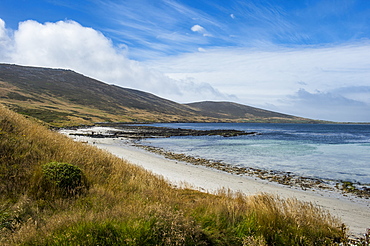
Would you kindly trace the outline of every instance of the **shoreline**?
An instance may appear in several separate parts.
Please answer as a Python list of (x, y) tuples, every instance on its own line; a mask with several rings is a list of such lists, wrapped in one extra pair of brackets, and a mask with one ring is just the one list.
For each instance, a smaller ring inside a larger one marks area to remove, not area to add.
[(363, 186), (362, 190), (357, 188), (355, 184), (351, 182), (316, 178), (305, 177), (293, 174), (290, 172), (277, 171), (248, 167), (240, 167), (225, 163), (222, 161), (213, 160), (196, 157), (184, 154), (180, 154), (165, 150), (162, 148), (145, 145), (135, 142), (133, 145), (153, 153), (161, 155), (168, 159), (190, 163), (194, 165), (205, 166), (205, 167), (218, 170), (236, 175), (252, 177), (283, 185), (292, 188), (299, 188), (303, 190), (317, 189), (339, 192), (356, 196), (360, 198), (370, 199), (370, 190), (369, 185), (361, 184), (356, 184), (359, 186)]
[(166, 138), (174, 136), (211, 136), (216, 135), (224, 137), (230, 137), (242, 135), (260, 135), (263, 133), (255, 132), (251, 132), (229, 129), (224, 129), (202, 130), (163, 127), (145, 125), (139, 124), (107, 123), (103, 123), (98, 126), (94, 126), (85, 128), (73, 128), (63, 129), (66, 131), (73, 129), (76, 131), (70, 131), (69, 135), (76, 137), (90, 137), (95, 139), (108, 138), (114, 138), (129, 139), (137, 146), (151, 152), (164, 156), (169, 159), (187, 162), (197, 165), (205, 166), (211, 168), (238, 175), (243, 175), (255, 177), (275, 183), (282, 184), (291, 187), (298, 187), (303, 190), (312, 189), (330, 190), (353, 195), (362, 198), (370, 199), (370, 183), (362, 183), (354, 181), (303, 176), (290, 172), (252, 167), (233, 165), (225, 162), (221, 160), (207, 159), (196, 156), (189, 155), (185, 153), (177, 153), (165, 150), (165, 149), (140, 143), (141, 139), (160, 138)]
[[(156, 175), (161, 176), (170, 183), (176, 187), (182, 188), (184, 187), (199, 190), (203, 192), (214, 193), (221, 189), (228, 189), (234, 192), (241, 192), (247, 195), (253, 195), (261, 193), (269, 193), (284, 198), (295, 198), (301, 201), (310, 202), (328, 211), (334, 216), (340, 218), (349, 228), (349, 234), (355, 237), (360, 237), (366, 233), (366, 229), (370, 227), (370, 201), (366, 199), (356, 197), (350, 194), (342, 194), (337, 191), (329, 190), (311, 189), (303, 190), (297, 187), (284, 185), (244, 175), (238, 175), (218, 170), (212, 168), (193, 164), (183, 161), (169, 159), (157, 153), (153, 153), (134, 145), (131, 140), (126, 140), (119, 138), (93, 138), (85, 136), (68, 136), (78, 141), (84, 142), (105, 150), (133, 164), (140, 166)], [(67, 136), (69, 131), (60, 131)]]

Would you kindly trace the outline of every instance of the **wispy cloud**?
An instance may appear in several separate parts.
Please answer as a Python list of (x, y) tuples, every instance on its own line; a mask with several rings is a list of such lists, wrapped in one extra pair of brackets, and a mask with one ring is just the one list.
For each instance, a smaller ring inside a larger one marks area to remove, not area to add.
[[(234, 27), (230, 27), (223, 21), (216, 17), (220, 14), (195, 8), (180, 1), (170, 0), (149, 1), (143, 0), (139, 0), (134, 3), (111, 1), (96, 1), (101, 11), (100, 16), (104, 21), (108, 22), (110, 27), (102, 30), (108, 33), (116, 40), (131, 45), (132, 51), (130, 54), (133, 58), (141, 60), (157, 58), (156, 57), (148, 56), (141, 57), (138, 53), (143, 54), (139, 49), (145, 49), (149, 53), (163, 56), (196, 51), (200, 46), (207, 47), (229, 45), (234, 45), (236, 40), (232, 36)], [(230, 14), (221, 13), (226, 17)]]
[[(141, 57), (137, 55), (136, 51), (140, 49), (158, 54), (165, 55), (183, 52), (195, 51), (199, 45), (207, 43), (206, 37), (197, 35), (190, 29), (200, 22), (205, 22), (210, 23), (208, 16), (202, 12), (174, 1), (167, 0), (165, 1), (151, 1), (139, 0), (134, 3), (127, 4), (126, 2), (106, 1), (98, 2), (101, 9), (101, 17), (107, 21), (112, 28), (104, 29), (114, 37), (127, 44), (131, 44), (132, 52), (129, 54), (136, 59), (142, 60), (153, 57), (147, 56)], [(204, 29), (199, 29), (195, 32), (203, 32), (205, 35)], [(111, 13), (107, 17), (105, 13)]]
[[(234, 47), (263, 47), (267, 45), (282, 45), (287, 46), (305, 44), (309, 45), (326, 44), (331, 42), (340, 43), (346, 42), (352, 37), (360, 38), (359, 34), (366, 26), (370, 24), (366, 12), (357, 14), (356, 1), (347, 1), (344, 7), (332, 1), (295, 1), (283, 4), (266, 0), (260, 1), (249, 1), (233, 0), (225, 4), (218, 1), (200, 1), (203, 8), (199, 8), (198, 2), (175, 0), (161, 0), (155, 1), (141, 0), (133, 1), (91, 0), (96, 4), (97, 14), (102, 23), (100, 27), (102, 31), (112, 37), (114, 42), (122, 42), (130, 47), (129, 57), (140, 60), (154, 59), (158, 56), (175, 55), (195, 51), (199, 48)], [(195, 31), (190, 31), (196, 27), (203, 27)], [(200, 32), (203, 35), (195, 35)], [(340, 28), (337, 21), (341, 23)]]

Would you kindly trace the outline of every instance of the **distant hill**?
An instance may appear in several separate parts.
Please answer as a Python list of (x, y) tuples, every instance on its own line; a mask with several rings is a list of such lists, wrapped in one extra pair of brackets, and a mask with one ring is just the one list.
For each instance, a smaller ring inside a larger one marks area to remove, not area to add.
[(5, 64), (0, 64), (0, 102), (17, 112), (34, 117), (51, 124), (56, 125), (90, 124), (96, 122), (118, 121), (123, 122), (172, 122), (179, 121), (183, 122), (246, 121), (282, 121), (287, 122), (305, 121), (305, 119), (264, 110), (229, 102), (203, 102), (187, 104), (181, 104), (141, 91), (107, 84), (69, 70), (33, 67)]
[(219, 102), (206, 101), (202, 102), (198, 102), (185, 104), (195, 109), (202, 115), (209, 117), (221, 119), (231, 119), (238, 120), (243, 119), (246, 121), (268, 121), (291, 120), (296, 120), (303, 119), (297, 117), (285, 114), (275, 112), (261, 109), (249, 106), (239, 104), (231, 102)]

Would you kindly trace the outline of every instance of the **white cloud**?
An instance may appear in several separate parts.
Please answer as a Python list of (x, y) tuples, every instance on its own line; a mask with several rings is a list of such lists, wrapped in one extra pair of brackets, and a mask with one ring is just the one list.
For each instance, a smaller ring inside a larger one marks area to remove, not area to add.
[(203, 34), (204, 37), (213, 37), (212, 35), (207, 32), (205, 28), (199, 25), (193, 25), (195, 26), (191, 27), (191, 29), (193, 32), (197, 32)]
[(236, 18), (234, 14), (230, 14), (230, 16), (233, 20), (234, 19)]
[(195, 25), (191, 27), (191, 30), (194, 32), (204, 33), (205, 31), (205, 30), (202, 26), (198, 25)]
[(1, 19), (0, 20), (0, 57), (1, 61), (5, 62), (9, 62), (10, 60), (10, 55), (13, 50), (13, 47), (11, 39), (9, 35), (9, 31), (7, 30), (5, 26), (5, 22)]
[[(218, 99), (226, 99), (230, 97), (223, 94), (218, 91), (208, 84), (204, 83), (197, 83), (188, 79), (176, 80), (172, 79), (160, 72), (150, 69), (143, 64), (137, 61), (131, 60), (126, 57), (127, 47), (119, 48), (114, 46), (112, 42), (101, 33), (91, 28), (86, 28), (73, 21), (61, 21), (54, 23), (49, 23), (41, 24), (35, 21), (26, 21), (19, 24), (18, 30), (14, 30), (14, 37), (7, 36), (4, 22), (0, 20), (0, 43), (3, 47), (0, 51), (1, 62), (10, 62), (18, 64), (27, 65), (60, 68), (68, 68), (105, 82), (146, 91), (180, 102), (188, 102), (189, 100)], [(8, 61), (3, 57), (9, 56)]]

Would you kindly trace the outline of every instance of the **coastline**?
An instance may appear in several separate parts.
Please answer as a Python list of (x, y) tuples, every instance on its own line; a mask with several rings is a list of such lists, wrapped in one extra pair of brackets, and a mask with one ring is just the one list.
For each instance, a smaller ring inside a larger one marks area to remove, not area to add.
[[(210, 168), (191, 164), (186, 162), (168, 159), (161, 155), (153, 153), (133, 145), (131, 141), (120, 138), (92, 138), (85, 136), (69, 136), (75, 140), (94, 145), (130, 162), (152, 172), (152, 173), (163, 177), (169, 182), (176, 187), (184, 187), (199, 190), (205, 192), (214, 193), (221, 189), (228, 189), (235, 192), (241, 192), (247, 195), (253, 195), (261, 193), (269, 193), (284, 198), (295, 198), (301, 201), (310, 202), (321, 207), (342, 220), (349, 228), (349, 234), (358, 237), (362, 236), (370, 226), (370, 201), (367, 199), (362, 199), (349, 194), (342, 194), (338, 192), (329, 190), (312, 189), (302, 190), (297, 188), (270, 182), (266, 180), (261, 180), (257, 178), (233, 174)], [(68, 136), (71, 131), (60, 131)]]

